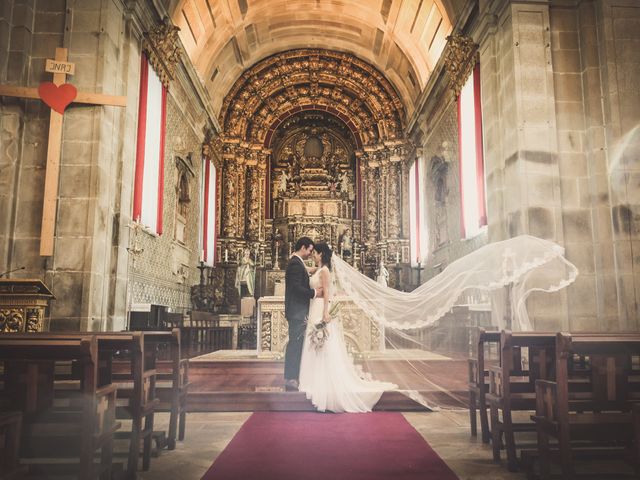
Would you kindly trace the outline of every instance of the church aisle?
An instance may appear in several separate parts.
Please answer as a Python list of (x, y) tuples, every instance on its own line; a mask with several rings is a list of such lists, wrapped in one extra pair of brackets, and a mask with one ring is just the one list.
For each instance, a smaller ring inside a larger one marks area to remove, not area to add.
[[(469, 436), (468, 411), (463, 410), (426, 413), (405, 413), (405, 417), (455, 473), (462, 480), (524, 480), (526, 475), (511, 473), (501, 466), (492, 463), (490, 447)], [(139, 472), (139, 478), (146, 480), (162, 480), (174, 478), (199, 480), (209, 468), (215, 459), (224, 449), (251, 414), (231, 412), (229, 413), (194, 413), (189, 415), (187, 421), (187, 434), (184, 442), (178, 442), (175, 451), (164, 451), (152, 462), (150, 472)], [(156, 423), (160, 429), (168, 420), (161, 416)], [(261, 479), (258, 473), (256, 480)]]

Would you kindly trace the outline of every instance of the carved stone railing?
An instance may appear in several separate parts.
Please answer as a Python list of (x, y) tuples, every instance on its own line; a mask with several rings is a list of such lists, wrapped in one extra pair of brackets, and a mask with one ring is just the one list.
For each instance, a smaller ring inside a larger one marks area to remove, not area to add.
[[(345, 342), (349, 353), (356, 357), (366, 357), (369, 353), (384, 351), (384, 332), (380, 330), (376, 324), (370, 320), (358, 306), (350, 300), (337, 297), (334, 301), (339, 303), (339, 308), (336, 314), (337, 319), (342, 323)], [(288, 324), (284, 315), (284, 296), (261, 297), (258, 301), (258, 323), (257, 327), (258, 343), (258, 356), (269, 358), (283, 358), (288, 339)]]

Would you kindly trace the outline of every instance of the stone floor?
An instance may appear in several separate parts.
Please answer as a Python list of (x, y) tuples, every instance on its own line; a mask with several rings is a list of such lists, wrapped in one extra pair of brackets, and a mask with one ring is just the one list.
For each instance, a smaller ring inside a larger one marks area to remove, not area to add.
[[(503, 467), (492, 462), (490, 447), (469, 436), (468, 410), (450, 410), (427, 413), (405, 413), (407, 419), (462, 480), (508, 480), (524, 480), (526, 475), (510, 473)], [(159, 457), (152, 459), (151, 468), (148, 472), (141, 472), (139, 478), (146, 480), (159, 480), (180, 478), (181, 480), (200, 479), (205, 472), (250, 415), (250, 413), (191, 413), (187, 419), (187, 435), (184, 442), (179, 442), (174, 451), (162, 451)], [(167, 418), (162, 414), (156, 421), (156, 429), (165, 428)]]

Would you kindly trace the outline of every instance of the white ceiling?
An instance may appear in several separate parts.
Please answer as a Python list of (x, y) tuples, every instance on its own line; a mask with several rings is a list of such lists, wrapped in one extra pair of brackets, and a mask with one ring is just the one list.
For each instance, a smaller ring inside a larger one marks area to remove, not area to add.
[(205, 86), (209, 91), (217, 113), (226, 94), (242, 72), (260, 60), (276, 53), (296, 48), (313, 47), (349, 52), (372, 64), (384, 74), (394, 86), (405, 104), (407, 114), (411, 115), (414, 103), (429, 77), (444, 47), (446, 36), (450, 34), (452, 26), (445, 8), (452, 2), (445, 0), (171, 0), (169, 7), (174, 24), (181, 28), (180, 37)]

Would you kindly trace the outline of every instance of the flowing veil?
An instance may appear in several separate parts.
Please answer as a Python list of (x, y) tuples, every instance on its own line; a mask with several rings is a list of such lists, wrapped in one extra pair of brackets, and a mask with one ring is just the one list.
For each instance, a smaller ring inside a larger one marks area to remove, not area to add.
[[(527, 298), (534, 292), (557, 292), (573, 282), (578, 274), (577, 268), (564, 258), (564, 249), (553, 242), (527, 235), (489, 244), (451, 263), (439, 274), (410, 292), (403, 292), (379, 284), (352, 267), (337, 255), (333, 255), (332, 268), (336, 304), (349, 300), (357, 305), (371, 323), (371, 328), (379, 330), (383, 345), (379, 352), (360, 352), (358, 362), (374, 379), (394, 382), (413, 399), (425, 404), (451, 403), (445, 392), (466, 387), (466, 360), (472, 346), (472, 331), (477, 326), (518, 331), (535, 330), (535, 325), (527, 311)], [(473, 315), (474, 309), (484, 312), (482, 316)]]

